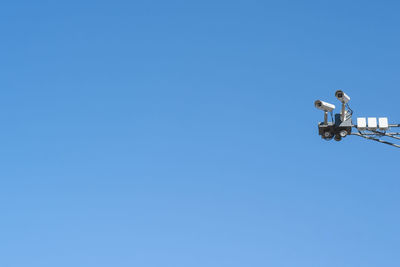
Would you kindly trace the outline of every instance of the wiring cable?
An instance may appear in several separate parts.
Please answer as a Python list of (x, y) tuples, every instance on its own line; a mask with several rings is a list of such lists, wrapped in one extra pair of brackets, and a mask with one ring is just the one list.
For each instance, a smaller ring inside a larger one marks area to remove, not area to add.
[(383, 136), (389, 137), (395, 139), (400, 140), (400, 137), (394, 135), (389, 133), (385, 133)]
[(346, 107), (349, 111), (350, 116), (354, 115), (353, 114), (353, 111), (350, 107), (348, 103), (347, 102)]
[[(376, 130), (372, 130), (372, 132), (375, 133), (371, 135), (373, 135), (381, 137), (389, 137), (395, 139), (400, 140), (400, 137), (397, 136), (396, 137), (397, 133), (388, 133), (385, 131), (381, 132)], [(365, 136), (365, 133), (364, 134)]]
[(400, 148), (400, 145), (399, 145), (386, 141), (373, 137), (364, 135), (360, 132), (358, 133), (351, 133), (351, 135), (354, 135), (359, 136), (363, 138), (371, 140), (385, 144), (396, 147), (396, 148)]

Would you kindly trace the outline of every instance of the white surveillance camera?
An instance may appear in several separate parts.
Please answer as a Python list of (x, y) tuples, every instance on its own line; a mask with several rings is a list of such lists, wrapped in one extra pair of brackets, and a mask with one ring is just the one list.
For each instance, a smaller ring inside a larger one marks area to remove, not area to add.
[(327, 112), (331, 112), (335, 109), (335, 105), (322, 101), (318, 100), (316, 101), (315, 102), (315, 107), (323, 111)]
[(335, 95), (339, 101), (340, 101), (345, 104), (349, 102), (350, 101), (350, 97), (343, 92), (344, 91), (338, 90), (337, 90), (335, 94)]

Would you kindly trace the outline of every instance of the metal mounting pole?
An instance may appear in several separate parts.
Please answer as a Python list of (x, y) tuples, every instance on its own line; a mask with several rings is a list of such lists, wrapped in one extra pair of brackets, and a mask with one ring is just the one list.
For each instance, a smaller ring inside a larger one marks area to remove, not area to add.
[(324, 113), (324, 125), (327, 125), (328, 123), (328, 113), (326, 110)]
[(346, 111), (346, 105), (343, 101), (342, 103), (341, 116), (342, 123), (345, 119)]

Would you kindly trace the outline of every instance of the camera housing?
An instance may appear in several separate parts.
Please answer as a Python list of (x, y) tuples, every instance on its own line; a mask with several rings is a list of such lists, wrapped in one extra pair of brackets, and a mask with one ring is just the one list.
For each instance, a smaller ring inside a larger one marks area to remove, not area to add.
[(340, 101), (345, 104), (349, 102), (350, 101), (350, 97), (341, 90), (337, 90), (335, 94), (335, 95), (339, 101)]
[(316, 100), (314, 104), (316, 108), (326, 112), (331, 112), (335, 109), (335, 105), (319, 100)]

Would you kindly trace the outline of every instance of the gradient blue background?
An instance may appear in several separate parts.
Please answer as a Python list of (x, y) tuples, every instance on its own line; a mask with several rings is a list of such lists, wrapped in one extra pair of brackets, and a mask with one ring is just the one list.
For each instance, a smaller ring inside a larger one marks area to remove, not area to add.
[(3, 1), (0, 6), (0, 152), (0, 266), (60, 267), (83, 266), (198, 267), (249, 266), (310, 267), (399, 266), (400, 232), (399, 195), (399, 149), (351, 136), (340, 143), (323, 141), (317, 134), (317, 124), (324, 116), (312, 104), (318, 98), (340, 105), (334, 97), (335, 90), (344, 89), (352, 98), (351, 104), (356, 116), (388, 116), (391, 122), (400, 122), (399, 106), (400, 90), (400, 4), (394, 1), (56, 1)]

